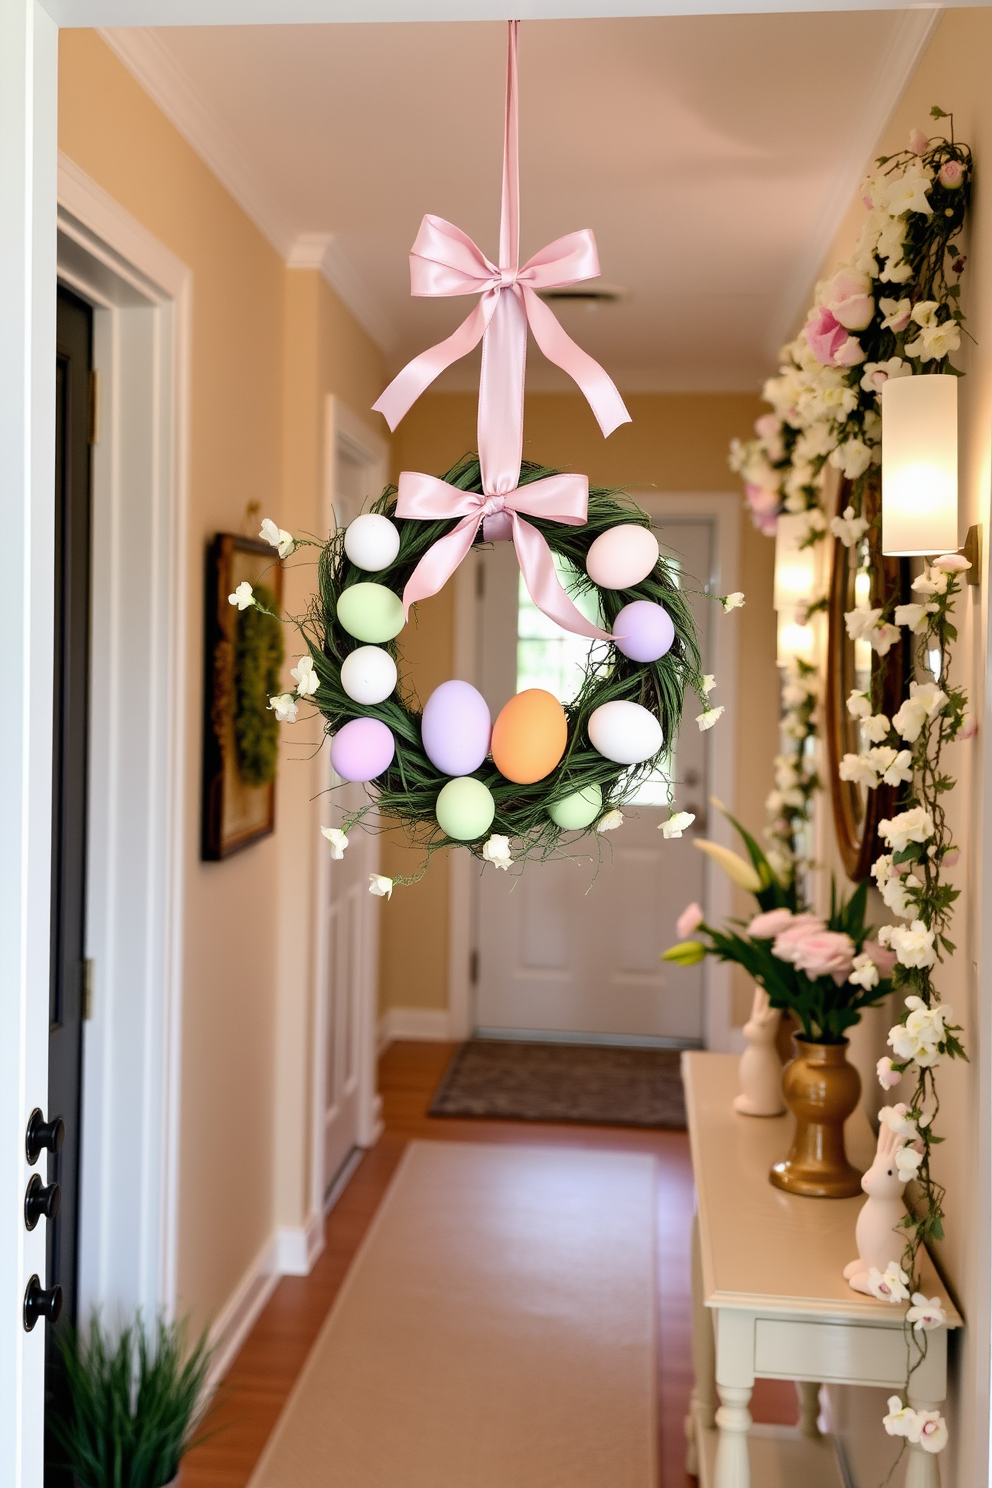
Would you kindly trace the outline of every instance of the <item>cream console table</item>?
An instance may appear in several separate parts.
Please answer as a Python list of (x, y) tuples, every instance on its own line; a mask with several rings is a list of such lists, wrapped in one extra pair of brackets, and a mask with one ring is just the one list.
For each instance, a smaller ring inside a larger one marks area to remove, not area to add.
[[(736, 1055), (686, 1052), (681, 1058), (698, 1203), (693, 1276), (695, 1389), (688, 1426), (690, 1471), (708, 1488), (844, 1488), (833, 1443), (817, 1427), (819, 1386), (822, 1382), (904, 1388), (906, 1352), (901, 1308), (851, 1291), (843, 1277), (843, 1266), (856, 1257), (855, 1221), (863, 1199), (810, 1199), (785, 1193), (768, 1183), (768, 1170), (790, 1147), (793, 1117), (757, 1118), (735, 1114), (731, 1102), (738, 1089)], [(798, 1428), (753, 1427), (748, 1407), (755, 1377), (795, 1380), (801, 1396)], [(946, 1394), (947, 1329), (929, 1332), (927, 1358), (913, 1376), (909, 1401), (917, 1408), (938, 1406)], [(939, 1458), (909, 1446), (905, 1488), (940, 1488)], [(850, 1160), (865, 1169), (873, 1156), (874, 1142), (863, 1113), (857, 1112), (847, 1127)], [(962, 1323), (927, 1258), (924, 1270), (926, 1296), (943, 1296), (950, 1328)]]

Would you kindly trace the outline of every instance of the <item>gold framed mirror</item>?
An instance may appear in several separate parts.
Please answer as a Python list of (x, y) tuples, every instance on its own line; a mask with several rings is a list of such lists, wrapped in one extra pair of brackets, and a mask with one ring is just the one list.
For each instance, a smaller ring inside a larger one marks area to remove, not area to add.
[[(867, 641), (850, 639), (844, 615), (857, 607), (873, 609), (904, 601), (907, 583), (906, 560), (882, 555), (880, 537), (880, 485), (873, 482), (865, 492), (862, 514), (870, 525), (861, 539), (849, 548), (838, 538), (833, 539), (829, 599), (827, 671), (825, 691), (826, 733), (830, 784), (835, 831), (841, 858), (848, 877), (856, 882), (864, 878), (883, 847), (877, 836), (878, 822), (894, 813), (897, 789), (882, 784), (872, 791), (860, 783), (841, 780), (838, 766), (846, 753), (866, 753), (871, 746), (862, 721), (851, 715), (846, 704), (851, 691), (868, 691), (875, 709), (891, 718), (903, 699), (908, 649), (902, 636), (883, 657), (875, 653)], [(838, 493), (837, 510), (842, 513), (850, 502), (850, 482), (844, 481)]]

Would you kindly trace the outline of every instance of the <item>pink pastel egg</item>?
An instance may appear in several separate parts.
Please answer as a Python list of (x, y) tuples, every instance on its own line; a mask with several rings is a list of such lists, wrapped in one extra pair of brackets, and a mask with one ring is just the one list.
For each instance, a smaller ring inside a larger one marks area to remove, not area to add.
[(491, 716), (487, 703), (479, 691), (467, 682), (453, 679), (443, 683), (432, 692), (424, 708), (421, 725), (422, 739), (426, 754), (438, 770), (453, 777), (469, 776), (481, 766), (489, 751), (492, 728)]
[(659, 543), (650, 529), (632, 522), (622, 522), (601, 534), (592, 544), (587, 552), (586, 567), (590, 578), (603, 589), (628, 589), (643, 581), (653, 570), (659, 558)]
[(391, 730), (381, 721), (371, 718), (358, 718), (347, 723), (334, 735), (331, 745), (331, 762), (334, 770), (341, 779), (352, 782), (368, 782), (382, 774), (392, 762), (395, 751), (395, 742)]
[(671, 649), (675, 633), (673, 621), (663, 605), (648, 601), (635, 601), (622, 608), (613, 625), (614, 643), (619, 651), (632, 660), (642, 663), (657, 661)]

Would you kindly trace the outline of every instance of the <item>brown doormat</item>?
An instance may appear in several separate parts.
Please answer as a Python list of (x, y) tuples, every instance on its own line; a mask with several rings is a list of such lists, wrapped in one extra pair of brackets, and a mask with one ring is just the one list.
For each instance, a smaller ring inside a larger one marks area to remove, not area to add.
[(679, 1050), (475, 1039), (462, 1044), (454, 1055), (429, 1107), (430, 1116), (465, 1117), (684, 1129), (686, 1125)]

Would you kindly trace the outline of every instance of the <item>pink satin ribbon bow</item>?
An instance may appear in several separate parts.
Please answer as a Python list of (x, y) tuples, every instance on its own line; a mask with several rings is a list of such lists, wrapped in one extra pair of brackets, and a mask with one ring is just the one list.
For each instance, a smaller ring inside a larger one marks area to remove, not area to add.
[(453, 531), (434, 543), (418, 564), (405, 587), (403, 597), (406, 616), (412, 603), (437, 593), (469, 553), (481, 524), (485, 540), (512, 539), (527, 589), (538, 608), (565, 629), (591, 638), (610, 639), (609, 633), (598, 628), (580, 613), (559, 583), (550, 550), (543, 536), (521, 513), (574, 526), (585, 524), (588, 498), (588, 479), (583, 475), (559, 474), (534, 481), (503, 496), (488, 496), (475, 492), (465, 492), (432, 476), (404, 471), (400, 476), (396, 516), (430, 521), (462, 516)]
[(519, 187), (516, 20), (509, 23), (499, 267), (493, 265), (463, 231), (440, 217), (425, 215), (410, 256), (412, 295), (442, 297), (479, 293), (481, 300), (453, 335), (411, 360), (374, 404), (393, 430), (416, 400), (443, 370), (483, 342), (478, 411), (478, 447), (484, 496), (464, 492), (427, 476), (406, 472), (400, 477), (397, 516), (429, 518), (464, 515), (467, 520), (435, 546), (459, 555), (452, 563), (427, 553), (404, 590), (404, 605), (437, 591), (471, 547), (479, 522), (505, 512), (509, 520), (487, 523), (490, 539), (512, 536), (530, 594), (540, 609), (572, 632), (597, 637), (606, 636), (578, 612), (558, 583), (550, 550), (538, 531), (519, 518), (519, 511), (581, 526), (587, 518), (588, 482), (584, 476), (555, 477), (520, 488), (528, 325), (543, 353), (573, 378), (587, 399), (605, 436), (631, 418), (607, 373), (570, 338), (536, 291), (576, 283), (600, 275), (593, 232), (584, 229), (554, 241), (519, 268)]

